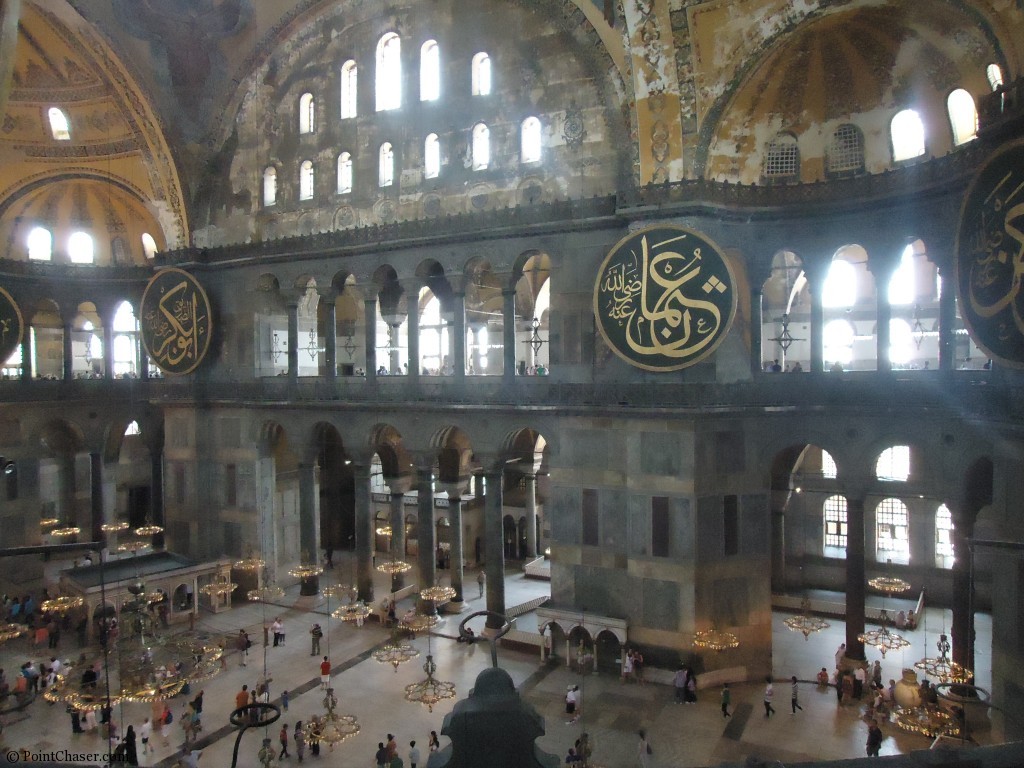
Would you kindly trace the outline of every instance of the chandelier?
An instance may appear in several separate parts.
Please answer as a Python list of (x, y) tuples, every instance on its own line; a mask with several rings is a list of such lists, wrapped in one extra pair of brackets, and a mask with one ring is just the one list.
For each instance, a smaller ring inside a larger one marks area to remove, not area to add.
[(410, 613), (403, 617), (399, 622), (399, 626), (415, 635), (419, 633), (432, 628), (438, 624), (440, 620), (437, 615), (430, 615), (415, 613)]
[(885, 625), (888, 619), (887, 611), (883, 608), (880, 612), (880, 627), (857, 635), (858, 641), (875, 648), (885, 657), (888, 651), (897, 650), (910, 646), (910, 642), (897, 633), (889, 631)]
[(456, 590), (449, 586), (444, 586), (436, 585), (426, 588), (420, 592), (420, 597), (425, 601), (435, 603), (446, 602), (452, 600), (456, 595)]
[(314, 563), (308, 561), (307, 553), (304, 552), (299, 565), (287, 571), (292, 576), (304, 580), (316, 577), (323, 573), (324, 568), (318, 564)]
[(914, 708), (902, 707), (897, 708), (894, 718), (896, 725), (903, 730), (912, 733), (920, 734), (932, 738), (943, 736), (958, 736), (960, 732), (960, 726), (949, 712), (934, 704), (925, 704)]
[(888, 595), (905, 592), (912, 587), (909, 583), (896, 577), (881, 576), (873, 578), (868, 581), (869, 586)]
[(968, 683), (973, 676), (973, 672), (969, 669), (950, 659), (949, 654), (951, 646), (947, 635), (943, 631), (936, 645), (940, 655), (935, 658), (925, 657), (915, 663), (914, 667), (921, 670), (929, 677), (937, 678), (943, 683)]
[(327, 688), (323, 702), (325, 711), (324, 715), (313, 715), (310, 721), (303, 729), (307, 742), (312, 743), (325, 743), (332, 749), (336, 745), (359, 733), (361, 728), (354, 715), (340, 715), (335, 712), (337, 701), (333, 688)]
[(250, 589), (247, 593), (247, 599), (254, 602), (274, 602), (283, 599), (285, 595), (284, 589), (274, 584), (268, 584), (261, 587)]
[(369, 607), (362, 601), (351, 602), (338, 608), (330, 614), (332, 617), (348, 622), (354, 622), (359, 623), (371, 614)]
[(412, 565), (407, 562), (399, 560), (391, 560), (377, 565), (377, 570), (383, 573), (389, 574), (393, 576), (399, 574), (405, 573), (412, 569)]
[(71, 610), (81, 607), (84, 603), (84, 599), (79, 596), (58, 596), (58, 597), (42, 601), (40, 608), (45, 613), (58, 613), (62, 615)]
[(391, 525), (383, 525), (375, 529), (376, 534), (387, 537), (391, 536), (393, 532)]
[(130, 540), (117, 545), (117, 551), (123, 553), (131, 552), (133, 555), (143, 550), (151, 547), (153, 545), (150, 542), (141, 540)]
[(0, 624), (0, 643), (7, 642), (7, 641), (18, 637), (25, 633), (27, 629), (20, 625), (12, 623), (8, 623), (4, 624)]
[(233, 563), (233, 568), (239, 570), (250, 572), (258, 571), (267, 565), (263, 559), (256, 557), (250, 549), (244, 558), (238, 560)]
[(739, 641), (735, 634), (713, 628), (708, 630), (695, 632), (693, 643), (697, 647), (709, 649), (717, 652), (738, 647)]
[(46, 527), (51, 527), (56, 525), (60, 522), (58, 518), (53, 517), (40, 518), (40, 526), (45, 528)]
[(74, 536), (80, 533), (81, 529), (76, 526), (64, 526), (55, 528), (50, 531), (50, 536), (61, 537), (67, 537)]
[(428, 654), (423, 668), (427, 675), (426, 679), (406, 686), (405, 691), (406, 700), (426, 706), (431, 714), (434, 705), (441, 701), (454, 698), (456, 694), (454, 683), (447, 681), (440, 681), (435, 679), (436, 665), (429, 650), (429, 633), (428, 636)]
[(106, 523), (100, 526), (102, 532), (107, 533), (117, 533), (128, 529), (129, 525), (126, 521), (119, 521), (112, 523)]
[(149, 523), (148, 519), (144, 525), (135, 529), (134, 530), (135, 535), (142, 536), (152, 536), (163, 532), (165, 529), (161, 526)]
[(810, 601), (805, 597), (801, 603), (801, 614), (787, 618), (784, 623), (790, 630), (795, 631), (802, 632), (807, 641), (810, 634), (818, 632), (830, 627), (829, 623), (818, 617), (810, 615)]
[(202, 586), (199, 591), (204, 594), (211, 597), (219, 597), (227, 595), (231, 593), (236, 589), (238, 585), (228, 580), (216, 580)]
[(397, 638), (393, 637), (391, 641), (373, 651), (372, 656), (379, 663), (392, 665), (396, 674), (400, 665), (418, 656), (420, 652), (409, 644), (399, 642)]

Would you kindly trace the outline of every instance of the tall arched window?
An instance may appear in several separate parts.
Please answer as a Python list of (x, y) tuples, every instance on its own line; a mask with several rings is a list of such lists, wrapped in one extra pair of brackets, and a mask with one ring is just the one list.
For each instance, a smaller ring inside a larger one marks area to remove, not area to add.
[(473, 96), (485, 96), (491, 94), (491, 61), (489, 55), (485, 52), (480, 52), (474, 55), (471, 68), (472, 88), (471, 92)]
[(796, 136), (786, 133), (776, 135), (766, 148), (762, 170), (762, 175), (767, 179), (793, 179), (799, 175), (799, 152)]
[(394, 155), (391, 143), (385, 142), (380, 146), (379, 155), (379, 187), (387, 187), (393, 185), (394, 175)]
[(857, 293), (857, 285), (856, 272), (853, 265), (843, 259), (834, 259), (831, 264), (824, 284), (822, 298), (823, 306), (827, 308), (835, 308), (852, 307), (856, 301)]
[(300, 167), (300, 185), (299, 196), (300, 200), (309, 200), (313, 198), (314, 190), (314, 170), (312, 160), (304, 160)]
[(301, 95), (299, 102), (299, 130), (300, 134), (312, 134), (315, 130), (315, 100), (311, 93), (308, 92)]
[(908, 445), (896, 445), (885, 450), (880, 454), (876, 464), (876, 480), (906, 482), (910, 475), (910, 450)]
[(917, 112), (911, 109), (907, 109), (895, 114), (890, 126), (894, 162), (899, 162), (921, 156), (925, 153), (925, 134), (923, 122)]
[(402, 96), (401, 59), (401, 41), (396, 33), (388, 33), (379, 40), (376, 53), (376, 111), (385, 111), (401, 108)]
[(894, 498), (886, 498), (881, 501), (876, 508), (876, 559), (880, 562), (891, 559), (895, 562), (904, 563), (909, 563), (910, 555), (908, 530), (909, 526), (909, 514), (906, 506), (901, 500)]
[(890, 323), (890, 341), (889, 354), (890, 362), (896, 365), (907, 365), (915, 357), (917, 350), (910, 324), (903, 318), (891, 318)]
[(936, 509), (935, 518), (935, 530), (936, 534), (935, 549), (935, 565), (939, 568), (952, 568), (954, 559), (954, 553), (952, 539), (953, 524), (951, 512), (946, 505), (942, 504)]
[(826, 499), (822, 508), (824, 528), (824, 555), (834, 557), (845, 557), (848, 531), (847, 524), (847, 499), (841, 495), (833, 495)]
[(28, 254), (29, 260), (50, 261), (52, 257), (52, 234), (45, 228), (36, 226), (30, 231), (27, 240)]
[(473, 170), (483, 170), (488, 168), (489, 164), (490, 151), (489, 138), (489, 128), (483, 123), (478, 123), (473, 127), (472, 136), (472, 166)]
[(836, 319), (827, 322), (823, 330), (823, 353), (825, 364), (831, 364), (838, 363), (845, 367), (850, 365), (853, 359), (853, 345), (855, 338), (854, 328), (847, 319)]
[(900, 264), (891, 277), (888, 288), (888, 300), (891, 305), (900, 306), (912, 305), (917, 297), (914, 248), (908, 244), (901, 255)]
[(355, 60), (349, 60), (342, 64), (340, 82), (340, 118), (345, 119), (357, 117), (357, 66)]
[(343, 152), (338, 156), (337, 167), (337, 194), (346, 194), (352, 192), (353, 180), (353, 166), (351, 154), (348, 152)]
[(986, 67), (986, 76), (991, 89), (994, 91), (1004, 83), (1001, 67), (998, 64), (992, 63)]
[(441, 307), (438, 299), (427, 287), (420, 290), (420, 303), (427, 299), (420, 313), (419, 327), (420, 364), (422, 369), (432, 375), (450, 375), (453, 371), (450, 354), (449, 337), (449, 330), (441, 315)]
[(433, 101), (438, 99), (440, 94), (440, 69), (439, 48), (437, 42), (433, 40), (428, 40), (421, 46), (420, 71), (420, 101)]
[(70, 140), (70, 128), (69, 121), (66, 114), (60, 109), (56, 107), (51, 107), (48, 111), (48, 118), (53, 139), (59, 141), (66, 141)]
[(959, 146), (976, 138), (978, 126), (978, 115), (974, 99), (965, 89), (957, 89), (952, 91), (947, 99), (947, 107), (955, 146)]
[(424, 144), (424, 172), (425, 178), (435, 178), (439, 176), (440, 166), (440, 151), (439, 140), (437, 134), (431, 133), (426, 138)]
[(521, 162), (526, 163), (540, 161), (541, 157), (542, 133), (541, 128), (541, 124), (538, 118), (534, 116), (529, 116), (521, 123)]
[(141, 239), (144, 255), (146, 259), (151, 259), (155, 258), (157, 251), (157, 245), (155, 240), (150, 233), (147, 232), (142, 234)]
[(272, 206), (276, 204), (277, 192), (277, 172), (275, 167), (271, 166), (265, 169), (263, 176), (263, 206)]
[(830, 174), (836, 174), (856, 172), (863, 170), (864, 166), (864, 141), (862, 132), (858, 127), (852, 124), (842, 124), (836, 128), (830, 139), (827, 151), (827, 169)]
[(835, 461), (829, 452), (822, 450), (821, 453), (821, 470), (823, 478), (832, 479), (837, 479), (837, 466)]
[(137, 319), (130, 303), (124, 301), (118, 306), (113, 319), (113, 340), (114, 376), (121, 376), (126, 375), (133, 376), (137, 373), (139, 354), (139, 327)]
[(84, 232), (79, 231), (74, 233), (69, 237), (68, 244), (68, 255), (71, 263), (80, 264), (92, 264), (94, 261), (94, 242), (92, 236)]

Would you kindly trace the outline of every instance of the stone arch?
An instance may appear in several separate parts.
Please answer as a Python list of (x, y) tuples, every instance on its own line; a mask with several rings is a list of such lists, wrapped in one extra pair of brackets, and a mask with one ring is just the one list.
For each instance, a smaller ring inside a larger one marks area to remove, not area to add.
[(339, 430), (332, 424), (327, 422), (318, 422), (313, 429), (312, 461), (319, 467), (320, 537), (322, 547), (333, 549), (353, 549), (355, 544), (355, 478), (351, 467), (352, 463)]

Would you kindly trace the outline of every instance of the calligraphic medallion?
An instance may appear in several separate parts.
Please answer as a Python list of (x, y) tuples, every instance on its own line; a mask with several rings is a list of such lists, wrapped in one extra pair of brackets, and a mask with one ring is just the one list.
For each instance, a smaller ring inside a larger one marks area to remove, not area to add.
[(0, 288), (0, 363), (6, 362), (20, 345), (24, 329), (24, 322), (17, 303), (5, 289)]
[(1021, 289), (1024, 278), (1024, 139), (1006, 146), (989, 159), (976, 175), (969, 188), (962, 206), (955, 247), (957, 291), (960, 311), (972, 340), (989, 356), (1009, 366), (1024, 369), (1024, 294)]
[(164, 373), (173, 375), (190, 374), (201, 362), (209, 349), (212, 327), (211, 306), (203, 288), (192, 275), (180, 269), (170, 268), (159, 271), (149, 282), (143, 296), (140, 313), (142, 338), (147, 353)]
[(678, 226), (659, 225), (632, 233), (618, 242), (605, 259), (597, 275), (593, 304), (596, 323), (604, 340), (615, 353), (633, 366), (654, 371), (674, 371), (696, 364), (714, 351), (729, 331), (736, 312), (736, 282), (730, 264), (717, 246), (704, 235)]

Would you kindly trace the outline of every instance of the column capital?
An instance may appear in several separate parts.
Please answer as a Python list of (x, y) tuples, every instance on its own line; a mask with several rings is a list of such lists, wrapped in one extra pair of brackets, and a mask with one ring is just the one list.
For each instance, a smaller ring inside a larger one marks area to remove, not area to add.
[(388, 487), (392, 496), (401, 496), (409, 492), (412, 487), (412, 477), (407, 475), (391, 478), (385, 478), (385, 483)]

